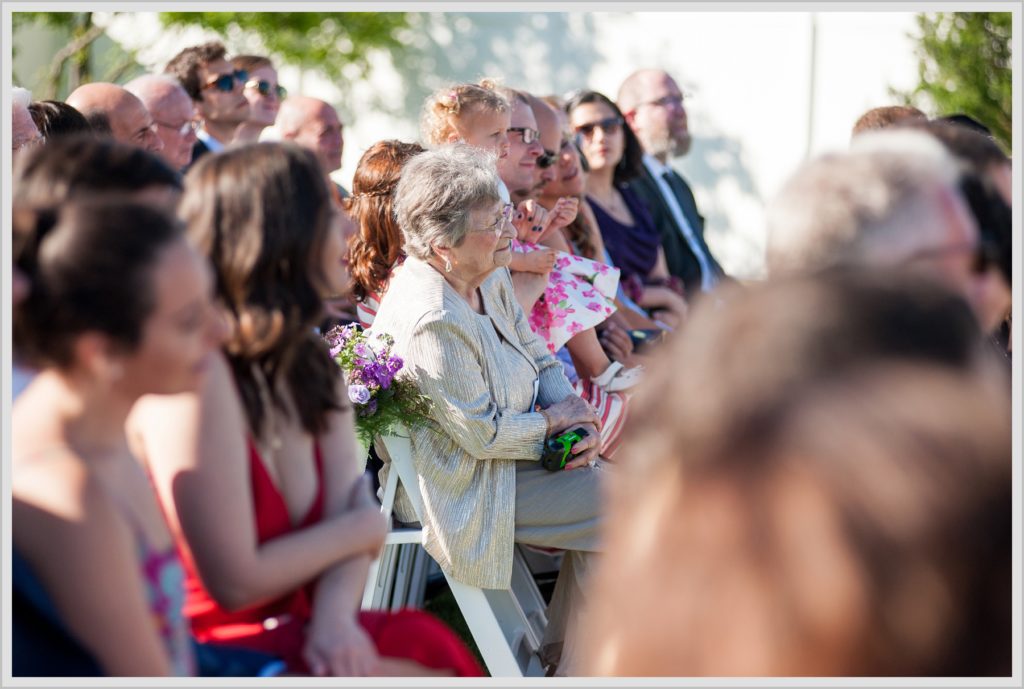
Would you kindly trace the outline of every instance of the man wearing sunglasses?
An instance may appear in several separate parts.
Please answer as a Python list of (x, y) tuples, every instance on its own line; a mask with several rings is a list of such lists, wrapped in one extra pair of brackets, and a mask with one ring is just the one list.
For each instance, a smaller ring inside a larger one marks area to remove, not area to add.
[(276, 119), (280, 106), (286, 95), (286, 91), (278, 82), (278, 74), (269, 58), (255, 55), (239, 55), (232, 58), (231, 63), (235, 70), (247, 72), (249, 78), (244, 85), (243, 93), (250, 106), (249, 118), (236, 129), (234, 141), (239, 142), (252, 142), (257, 140), (264, 129), (273, 125)]
[(139, 147), (158, 155), (163, 150), (163, 143), (157, 135), (156, 126), (151, 115), (143, 103), (134, 95), (119, 85), (103, 82), (95, 82), (80, 86), (68, 96), (66, 103), (81, 112), (91, 124), (98, 121), (108, 126), (112, 138), (121, 142)]
[(164, 71), (177, 78), (193, 101), (200, 124), (196, 134), (198, 140), (193, 147), (192, 162), (208, 152), (218, 152), (232, 142), (238, 127), (248, 119), (250, 107), (243, 93), (243, 87), (248, 79), (248, 73), (236, 70), (226, 58), (226, 48), (219, 42), (210, 42), (201, 45), (185, 48), (170, 60)]
[(162, 143), (163, 147), (159, 154), (173, 170), (182, 172), (191, 162), (193, 148), (197, 140), (195, 133), (196, 124), (192, 100), (182, 86), (171, 76), (164, 74), (148, 74), (136, 78), (125, 85), (126, 89), (140, 99), (151, 114), (157, 136)]
[(724, 278), (724, 272), (712, 254), (704, 238), (704, 219), (700, 214), (689, 185), (669, 164), (671, 157), (684, 156), (689, 151), (691, 142), (683, 95), (675, 81), (664, 70), (644, 69), (635, 72), (625, 79), (619, 89), (617, 104), (645, 150), (643, 161), (644, 174), (632, 181), (633, 186), (655, 216), (660, 215), (665, 219), (657, 223), (661, 230), (663, 247), (669, 272), (682, 280), (689, 295), (710, 291)]

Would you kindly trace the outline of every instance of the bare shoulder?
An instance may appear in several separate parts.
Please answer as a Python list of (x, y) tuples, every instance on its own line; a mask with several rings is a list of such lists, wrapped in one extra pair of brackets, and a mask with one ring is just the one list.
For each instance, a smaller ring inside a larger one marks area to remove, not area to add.
[(94, 472), (90, 471), (86, 462), (69, 449), (62, 449), (14, 462), (12, 474), (12, 532), (15, 542), (30, 554), (37, 550), (59, 554), (76, 542), (107, 538), (124, 528), (120, 514), (111, 502), (108, 492)]

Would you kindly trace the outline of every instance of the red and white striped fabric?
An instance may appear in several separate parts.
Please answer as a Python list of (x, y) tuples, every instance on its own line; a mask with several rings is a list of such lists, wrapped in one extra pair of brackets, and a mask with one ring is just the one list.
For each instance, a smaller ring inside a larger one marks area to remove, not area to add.
[(377, 293), (372, 293), (367, 295), (364, 300), (356, 303), (356, 314), (360, 324), (365, 329), (370, 329), (379, 308), (381, 295)]
[(621, 392), (608, 392), (588, 380), (580, 379), (574, 384), (574, 388), (581, 397), (587, 401), (594, 407), (601, 422), (601, 434), (602, 440), (600, 456), (605, 459), (611, 459), (618, 448), (623, 430), (628, 416), (628, 404), (629, 400), (626, 394)]

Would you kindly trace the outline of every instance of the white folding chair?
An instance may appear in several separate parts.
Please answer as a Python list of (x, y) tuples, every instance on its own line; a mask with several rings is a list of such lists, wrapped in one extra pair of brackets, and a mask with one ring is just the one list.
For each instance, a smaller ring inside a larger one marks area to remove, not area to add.
[[(512, 583), (509, 589), (482, 589), (454, 580), (445, 572), (445, 577), (490, 674), (497, 677), (541, 676), (545, 673), (538, 654), (542, 635), (547, 624), (546, 605), (518, 547), (514, 552)], [(382, 557), (372, 566), (363, 602), (364, 608), (379, 608), (387, 606), (386, 601), (395, 599), (396, 590), (405, 585), (401, 577), (388, 574), (391, 569), (398, 575), (401, 554), (394, 551), (406, 544), (422, 544), (422, 529), (396, 529), (389, 534)], [(381, 438), (378, 451), (382, 450), (392, 465), (384, 487), (382, 510), (390, 516), (399, 482), (403, 486), (419, 519), (423, 512), (418, 480), (412, 460), (410, 440), (407, 436), (394, 435)], [(410, 578), (409, 587), (418, 585)], [(419, 545), (414, 545), (418, 550), (425, 553)]]
[[(372, 564), (368, 574), (362, 604), (363, 610), (397, 610), (408, 607), (421, 608), (423, 604), (429, 556), (422, 546), (422, 528), (418, 527), (390, 529), (380, 555)], [(381, 511), (390, 521), (399, 479), (398, 472), (391, 470), (383, 490)]]

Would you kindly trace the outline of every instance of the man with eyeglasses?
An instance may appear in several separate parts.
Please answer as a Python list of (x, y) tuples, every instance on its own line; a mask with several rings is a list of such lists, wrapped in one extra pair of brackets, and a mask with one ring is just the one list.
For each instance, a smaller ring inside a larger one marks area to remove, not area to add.
[(535, 197), (538, 190), (537, 183), (537, 159), (545, 152), (540, 142), (536, 120), (527, 97), (519, 92), (508, 89), (499, 89), (510, 100), (509, 155), (496, 161), (499, 175), (509, 191), (512, 201), (518, 203)]
[(243, 87), (248, 79), (248, 74), (241, 70), (236, 70), (226, 58), (226, 48), (219, 42), (215, 41), (183, 49), (169, 61), (164, 72), (173, 76), (179, 81), (194, 103), (200, 126), (196, 133), (197, 140), (193, 148), (191, 163), (208, 152), (219, 152), (232, 142), (239, 125), (248, 120), (250, 107), (243, 93)]
[(32, 101), (31, 93), (26, 89), (15, 86), (12, 90), (12, 160), (16, 160), (22, 152), (42, 143), (44, 140), (34, 122), (28, 108)]
[(175, 170), (181, 172), (188, 166), (192, 158), (192, 151), (197, 139), (195, 133), (196, 125), (193, 102), (184, 89), (172, 76), (164, 74), (147, 74), (128, 82), (124, 87), (140, 99), (149, 111), (156, 126), (156, 133), (163, 145), (163, 150), (158, 154)]
[[(163, 150), (163, 144), (157, 134), (155, 125), (149, 112), (141, 100), (121, 86), (104, 82), (95, 82), (80, 86), (67, 97), (66, 103), (81, 112), (92, 125), (97, 122), (108, 125), (111, 137), (117, 141), (136, 146), (158, 155)], [(103, 131), (103, 127), (94, 127), (94, 131)]]
[(683, 94), (672, 77), (662, 69), (641, 69), (624, 79), (618, 93), (617, 105), (644, 148), (643, 166), (646, 173), (632, 181), (633, 187), (655, 215), (664, 217), (658, 224), (662, 235), (662, 244), (670, 273), (683, 281), (689, 296), (711, 291), (724, 278), (724, 272), (712, 254), (704, 238), (704, 218), (700, 215), (693, 193), (686, 181), (669, 164), (670, 158), (688, 154), (691, 143)]

